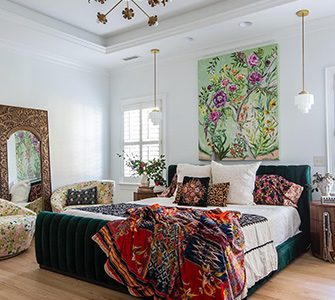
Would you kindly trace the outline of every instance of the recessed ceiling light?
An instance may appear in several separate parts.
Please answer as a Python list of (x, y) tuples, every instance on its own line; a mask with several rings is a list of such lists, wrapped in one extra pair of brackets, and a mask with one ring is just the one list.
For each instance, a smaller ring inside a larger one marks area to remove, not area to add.
[(184, 38), (186, 40), (190, 42), (193, 42), (194, 40), (194, 38), (190, 36), (188, 36)]
[(240, 23), (239, 22), (239, 26), (243, 28), (252, 26), (254, 24), (250, 21), (244, 21)]
[(135, 55), (133, 56), (122, 58), (122, 60), (127, 61), (134, 60), (140, 58), (139, 56)]

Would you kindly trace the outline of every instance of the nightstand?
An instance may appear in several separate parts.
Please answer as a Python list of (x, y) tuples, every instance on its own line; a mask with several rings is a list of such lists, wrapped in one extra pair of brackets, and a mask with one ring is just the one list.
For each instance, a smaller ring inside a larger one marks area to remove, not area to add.
[(142, 200), (144, 199), (157, 197), (161, 192), (156, 193), (152, 191), (148, 190), (148, 191), (141, 192), (143, 191), (138, 191), (134, 192), (133, 196), (133, 200), (136, 201)]
[[(334, 252), (335, 244), (335, 204), (322, 204), (321, 201), (311, 201), (311, 235), (312, 251), (313, 255), (322, 259), (330, 261), (335, 258), (335, 250)], [(329, 230), (331, 231), (332, 235), (329, 234)]]

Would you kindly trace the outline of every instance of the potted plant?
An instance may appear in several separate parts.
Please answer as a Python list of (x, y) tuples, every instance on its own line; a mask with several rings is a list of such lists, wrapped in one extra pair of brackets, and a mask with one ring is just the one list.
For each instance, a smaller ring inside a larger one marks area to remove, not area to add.
[(121, 154), (116, 154), (125, 160), (127, 166), (131, 168), (133, 176), (141, 176), (140, 187), (149, 187), (150, 183), (150, 180), (153, 180), (155, 184), (154, 191), (158, 192), (164, 189), (166, 182), (162, 175), (166, 167), (166, 163), (165, 156), (161, 155), (159, 158), (155, 158), (146, 162), (138, 159), (133, 155), (129, 155), (124, 152)]
[(147, 162), (147, 172), (149, 179), (153, 180), (155, 185), (154, 188), (154, 192), (162, 192), (165, 188), (166, 184), (166, 180), (163, 178), (162, 174), (166, 167), (166, 162), (165, 157), (166, 156), (162, 155), (158, 158), (155, 158)]
[(321, 196), (330, 196), (330, 193), (332, 189), (335, 178), (332, 174), (328, 173), (327, 173), (323, 176), (317, 172), (313, 175), (313, 185), (317, 185), (316, 186), (313, 190), (318, 191), (320, 190)]

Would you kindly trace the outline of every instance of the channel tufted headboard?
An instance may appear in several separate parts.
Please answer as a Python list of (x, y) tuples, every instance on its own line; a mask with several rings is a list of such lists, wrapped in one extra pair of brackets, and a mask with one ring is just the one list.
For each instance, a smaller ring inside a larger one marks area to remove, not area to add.
[[(305, 235), (307, 240), (310, 241), (310, 202), (312, 198), (311, 191), (311, 167), (308, 165), (270, 165), (268, 166), (260, 166), (257, 172), (257, 175), (271, 174), (276, 175), (280, 175), (288, 180), (298, 184), (304, 187), (304, 190), (300, 198), (298, 205), (298, 210), (301, 220), (301, 224), (300, 229)], [(170, 183), (175, 173), (176, 173), (177, 165), (170, 165), (168, 168), (167, 178), (170, 185)]]

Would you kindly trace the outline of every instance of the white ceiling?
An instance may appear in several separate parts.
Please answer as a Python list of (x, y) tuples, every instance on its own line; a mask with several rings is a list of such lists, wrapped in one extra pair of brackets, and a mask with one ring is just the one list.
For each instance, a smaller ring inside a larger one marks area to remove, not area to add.
[[(119, 1), (117, 0), (109, 0), (103, 5), (93, 0), (89, 4), (87, 0), (9, 0), (11, 2), (66, 23), (77, 27), (98, 35), (109, 36), (124, 31), (130, 30), (140, 26), (146, 26), (147, 17), (132, 4), (129, 3), (130, 7), (134, 8), (135, 16), (132, 20), (125, 20), (122, 16), (122, 11), (126, 4), (122, 3), (112, 12), (108, 16), (108, 23), (105, 25), (96, 23), (96, 16), (98, 11), (104, 13), (108, 11), (113, 6)], [(180, 15), (186, 12), (205, 7), (224, 0), (175, 0), (167, 3), (165, 7), (162, 5), (153, 8), (144, 0), (137, 0), (137, 3), (150, 15), (158, 15), (160, 22), (170, 17)]]
[[(109, 25), (104, 26), (96, 23), (87, 16), (93, 12), (94, 17), (98, 4), (88, 4), (86, 0), (0, 0), (0, 46), (18, 49), (59, 62), (79, 66), (108, 69), (118, 66), (128, 66), (134, 63), (151, 62), (152, 57), (149, 50), (154, 47), (161, 48), (160, 59), (179, 56), (194, 55), (198, 53), (216, 53), (232, 44), (246, 46), (259, 41), (258, 36), (270, 36), (294, 25), (296, 35), (300, 27), (300, 21), (294, 13), (301, 8), (307, 8), (311, 9), (311, 14), (307, 19), (307, 30), (316, 22), (335, 27), (335, 18), (329, 17), (335, 15), (335, 0), (212, 0), (175, 0), (167, 7), (162, 9), (161, 21), (158, 27), (150, 28), (144, 24), (129, 25), (128, 21), (121, 18), (118, 23), (113, 17), (120, 12), (115, 12)], [(242, 21), (252, 21), (254, 26), (246, 28), (242, 28), (237, 25)], [(138, 60), (130, 62), (124, 62), (122, 58), (134, 55), (141, 56)], [(116, 27), (110, 28), (112, 21), (117, 23)], [(82, 12), (72, 19), (70, 15), (76, 15), (76, 11)], [(188, 6), (192, 11), (182, 13)], [(190, 42), (186, 37), (191, 37), (195, 40)], [(21, 7), (20, 3), (24, 3), (28, 8)]]

